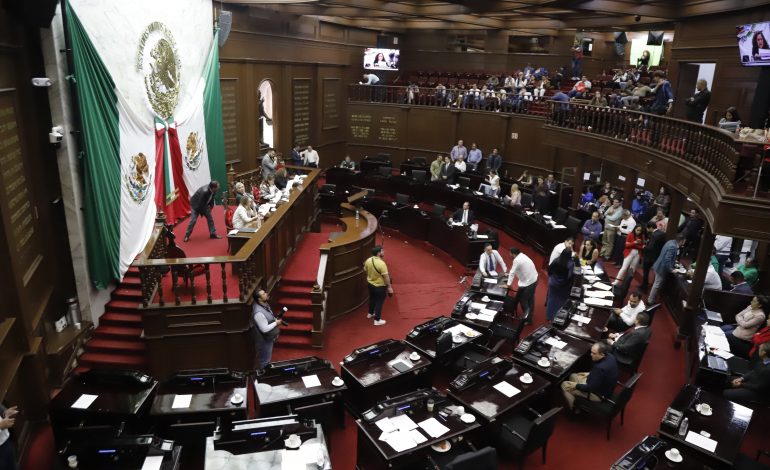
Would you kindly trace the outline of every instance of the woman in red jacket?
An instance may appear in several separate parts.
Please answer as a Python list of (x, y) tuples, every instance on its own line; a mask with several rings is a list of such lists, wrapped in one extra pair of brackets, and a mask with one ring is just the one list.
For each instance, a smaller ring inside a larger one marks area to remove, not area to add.
[(641, 224), (637, 224), (632, 232), (630, 232), (627, 236), (623, 253), (624, 257), (622, 266), (613, 284), (620, 284), (629, 270), (632, 277), (642, 257), (642, 252), (646, 242), (646, 238), (644, 234), (644, 229)]
[(759, 329), (752, 337), (752, 346), (749, 352), (749, 359), (752, 360), (756, 359), (759, 346), (760, 345), (766, 342), (770, 342), (770, 297), (762, 295), (756, 297), (767, 317), (765, 326)]

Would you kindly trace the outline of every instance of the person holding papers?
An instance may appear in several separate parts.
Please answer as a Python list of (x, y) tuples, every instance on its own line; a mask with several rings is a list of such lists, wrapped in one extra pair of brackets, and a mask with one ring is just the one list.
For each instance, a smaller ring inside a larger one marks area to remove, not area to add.
[[(533, 313), (535, 293), (538, 281), (538, 271), (533, 261), (518, 248), (513, 247), (509, 250), (512, 258), (512, 264), (507, 283), (508, 289), (512, 288), (514, 277), (519, 279), (517, 294), (514, 300), (513, 310), (515, 311), (516, 305), (521, 305), (523, 310), (523, 316), (525, 323), (531, 324)], [(571, 251), (571, 249), (564, 251)]]
[(751, 371), (747, 373), (742, 377), (735, 378), (730, 382), (731, 388), (723, 392), (723, 396), (732, 401), (748, 403), (753, 402), (770, 403), (770, 342), (762, 343), (758, 348), (758, 362)]
[(497, 250), (493, 249), (492, 243), (486, 243), (484, 249), (484, 251), (481, 255), (479, 261), (479, 271), (486, 277), (496, 276), (498, 265), (502, 268), (503, 273), (507, 271), (507, 267), (503, 259)]
[(593, 344), (590, 352), (593, 365), (591, 372), (572, 373), (567, 381), (562, 382), (561, 387), (569, 409), (574, 411), (574, 405), (575, 397), (580, 396), (596, 402), (600, 402), (602, 398), (608, 398), (612, 396), (618, 377), (618, 368), (616, 358), (610, 353), (611, 349), (609, 344), (598, 342)]
[(765, 295), (763, 298), (764, 302), (761, 301), (759, 296), (755, 296), (748, 307), (735, 316), (736, 324), (721, 326), (724, 332), (730, 345), (730, 350), (733, 354), (741, 357), (748, 358), (749, 352), (752, 346), (752, 340), (754, 335), (765, 323), (767, 319), (767, 312), (770, 312), (770, 303)]
[(636, 317), (645, 310), (646, 307), (644, 303), (641, 299), (641, 292), (635, 291), (629, 297), (628, 302), (623, 308), (615, 308), (612, 310), (612, 314), (608, 321), (607, 329), (617, 332), (621, 332), (626, 330), (635, 324)]
[(630, 365), (639, 360), (644, 352), (646, 343), (650, 340), (651, 332), (649, 326), (650, 322), (650, 318), (648, 314), (644, 312), (640, 312), (636, 317), (634, 323), (634, 328), (624, 333), (611, 333), (606, 341), (611, 346), (611, 350), (618, 363), (625, 365)]
[(457, 223), (461, 223), (464, 225), (469, 225), (473, 224), (474, 220), (474, 212), (470, 208), (470, 203), (467, 201), (463, 203), (463, 207), (454, 212), (452, 218), (453, 222)]

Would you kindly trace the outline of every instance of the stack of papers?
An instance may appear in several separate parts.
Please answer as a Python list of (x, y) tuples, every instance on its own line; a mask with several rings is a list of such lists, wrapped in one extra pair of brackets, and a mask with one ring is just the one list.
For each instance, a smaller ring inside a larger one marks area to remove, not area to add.
[(725, 351), (730, 351), (730, 347), (723, 330), (717, 326), (709, 325), (703, 325), (703, 331), (705, 335), (704, 341), (708, 347), (719, 349)]
[(577, 314), (572, 316), (573, 321), (586, 324), (590, 323), (592, 319), (589, 317)]
[(564, 225), (558, 224), (554, 224), (553, 227), (555, 229), (566, 229), (566, 226)]
[(613, 293), (610, 291), (591, 291), (587, 290), (583, 292), (586, 297), (603, 298), (608, 298), (613, 297)]
[(477, 234), (476, 237), (478, 239), (487, 239), (490, 237), (487, 235)]
[(685, 441), (695, 445), (713, 453), (715, 450), (718, 442), (714, 440), (689, 430), (685, 438)]
[(486, 283), (496, 284), (498, 283), (498, 279), (496, 278), (485, 278), (484, 281)]
[(588, 297), (584, 299), (584, 303), (591, 306), (604, 307), (611, 307), (613, 304), (613, 299), (609, 298)]
[(379, 429), (383, 431), (378, 440), (386, 442), (397, 452), (401, 452), (415, 447), (420, 443), (427, 441), (427, 438), (417, 429), (418, 425), (407, 415), (399, 415), (392, 418), (383, 418), (375, 423)]
[(486, 308), (486, 303), (475, 302), (471, 302), (470, 307), (473, 309), (480, 310)]
[(612, 288), (612, 286), (604, 283), (602, 282), (597, 282), (591, 287), (597, 288), (603, 290), (611, 290)]
[(553, 337), (549, 337), (549, 338), (545, 340), (545, 343), (553, 347), (558, 349), (562, 349), (567, 343), (558, 339), (559, 338)]
[(521, 391), (506, 381), (503, 381), (493, 386), (494, 388), (504, 395), (509, 398), (514, 396)]
[(584, 275), (587, 274), (593, 274), (594, 272), (592, 267), (587, 265), (585, 266), (582, 267), (582, 268)]
[(492, 314), (479, 313), (476, 318), (481, 321), (492, 322), (493, 322), (496, 315), (496, 313)]

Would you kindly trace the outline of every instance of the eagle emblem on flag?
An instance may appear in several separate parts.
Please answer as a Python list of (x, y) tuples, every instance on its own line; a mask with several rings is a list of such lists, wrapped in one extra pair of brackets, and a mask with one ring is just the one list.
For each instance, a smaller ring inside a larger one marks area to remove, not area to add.
[(132, 200), (138, 204), (142, 204), (149, 194), (151, 179), (148, 162), (146, 156), (141, 152), (132, 156), (130, 162), (129, 171), (124, 175), (125, 186)]
[(189, 133), (186, 141), (185, 154), (185, 164), (187, 168), (193, 171), (197, 170), (200, 165), (202, 158), (202, 144), (199, 137), (199, 133), (195, 131)]

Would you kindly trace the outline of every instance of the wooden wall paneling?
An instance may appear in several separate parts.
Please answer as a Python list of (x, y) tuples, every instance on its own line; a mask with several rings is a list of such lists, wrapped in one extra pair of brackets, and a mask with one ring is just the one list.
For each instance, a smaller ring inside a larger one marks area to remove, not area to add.
[[(458, 139), (465, 136), (458, 137), (459, 122), (462, 113), (443, 109), (428, 109), (415, 107), (405, 111), (403, 115), (408, 116), (408, 121), (405, 125), (405, 138), (401, 144), (409, 150), (409, 155), (419, 156), (416, 152), (423, 151), (432, 157), (429, 161), (435, 159), (436, 153), (448, 154)], [(466, 146), (470, 143), (466, 136)]]
[[(504, 137), (508, 126), (508, 120), (506, 116), (493, 113), (487, 113), (457, 112), (457, 129), (454, 135), (459, 136), (456, 138), (464, 140), (464, 144), (469, 150), (472, 143), (475, 142), (482, 151), (485, 156), (490, 153), (492, 148), (496, 147), (500, 148), (505, 142), (500, 139)], [(457, 140), (449, 142), (454, 145)]]
[(511, 117), (509, 129), (504, 147), (501, 151), (503, 158), (503, 170), (508, 170), (509, 174), (518, 177), (523, 169), (528, 168), (531, 172), (539, 174), (547, 173), (553, 170), (555, 150), (542, 145), (542, 129), (543, 121), (538, 118), (517, 115)]

